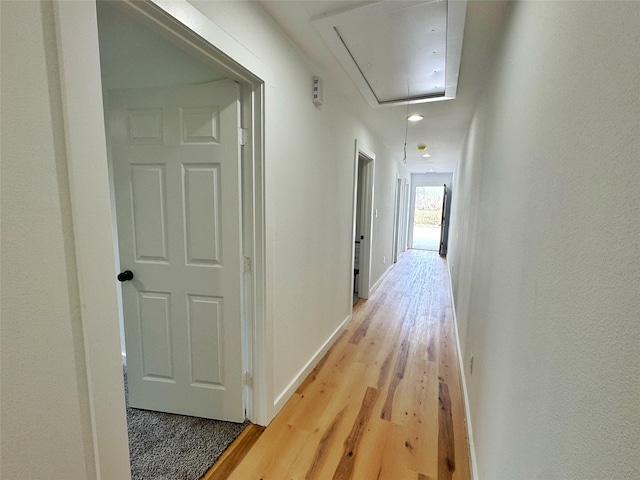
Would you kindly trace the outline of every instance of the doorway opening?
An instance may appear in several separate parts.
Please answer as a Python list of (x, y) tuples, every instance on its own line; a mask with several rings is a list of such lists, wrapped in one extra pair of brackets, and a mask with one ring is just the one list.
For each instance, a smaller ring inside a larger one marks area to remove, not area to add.
[[(152, 5), (144, 3), (96, 2), (110, 183), (113, 210), (114, 248), (122, 288), (117, 288), (129, 439), (133, 477), (146, 477), (146, 469), (159, 467), (146, 458), (151, 450), (164, 456), (175, 449), (174, 461), (166, 467), (190, 471), (199, 479), (243, 428), (245, 419), (260, 420), (253, 407), (257, 399), (246, 378), (260, 379), (255, 341), (259, 312), (254, 299), (261, 288), (249, 266), (261, 268), (259, 201), (262, 169), (253, 156), (260, 148), (260, 112), (262, 100), (260, 84), (240, 67), (226, 64), (212, 46), (196, 48), (188, 32), (151, 18), (158, 13)], [(177, 455), (189, 442), (209, 444), (203, 455)], [(174, 470), (163, 471), (163, 476), (176, 477)]]
[(371, 245), (373, 208), (373, 187), (375, 160), (375, 155), (357, 144), (356, 140), (356, 149), (354, 171), (354, 187), (352, 261), (352, 294), (349, 298), (352, 306), (361, 298), (365, 299), (369, 297), (370, 285)]
[(436, 251), (440, 250), (442, 234), (443, 207), (445, 199), (445, 187), (441, 186), (415, 186), (415, 197), (413, 221), (412, 238), (411, 244), (413, 249)]

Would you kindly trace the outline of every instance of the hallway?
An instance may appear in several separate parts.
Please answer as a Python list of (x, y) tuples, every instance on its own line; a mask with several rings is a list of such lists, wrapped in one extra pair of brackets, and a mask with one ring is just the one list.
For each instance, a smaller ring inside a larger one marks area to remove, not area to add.
[[(470, 479), (467, 441), (446, 261), (435, 252), (411, 250), (402, 256), (383, 283), (371, 298), (356, 305), (352, 320), (326, 355), (264, 432), (229, 478), (237, 480), (330, 479), (427, 480)], [(205, 479), (224, 478), (208, 474)]]

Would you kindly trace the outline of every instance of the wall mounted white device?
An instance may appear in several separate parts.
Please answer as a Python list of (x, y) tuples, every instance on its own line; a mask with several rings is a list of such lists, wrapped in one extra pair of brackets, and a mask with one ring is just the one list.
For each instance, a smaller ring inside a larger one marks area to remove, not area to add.
[(319, 106), (323, 105), (323, 83), (319, 76), (313, 76), (313, 92), (312, 101), (314, 105)]

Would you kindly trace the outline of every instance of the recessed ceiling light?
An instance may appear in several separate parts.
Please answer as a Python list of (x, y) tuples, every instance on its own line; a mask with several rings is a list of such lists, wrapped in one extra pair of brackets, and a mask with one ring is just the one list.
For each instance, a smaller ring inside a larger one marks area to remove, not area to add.
[(416, 114), (414, 114), (406, 118), (412, 122), (416, 122), (422, 120), (424, 117), (422, 115)]
[(427, 153), (426, 153), (422, 155), (423, 158), (427, 158), (431, 157), (431, 155)]

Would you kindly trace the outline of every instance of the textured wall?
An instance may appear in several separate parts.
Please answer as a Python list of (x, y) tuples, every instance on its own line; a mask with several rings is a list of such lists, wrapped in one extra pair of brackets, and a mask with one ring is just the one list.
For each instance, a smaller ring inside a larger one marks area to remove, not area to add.
[(267, 248), (268, 264), (268, 289), (273, 308), (274, 356), (274, 392), (277, 399), (343, 320), (350, 314), (353, 194), (355, 139), (376, 154), (374, 201), (379, 216), (372, 221), (374, 225), (371, 284), (375, 283), (391, 264), (395, 184), (396, 174), (409, 175), (403, 167), (346, 107), (329, 82), (325, 82), (324, 105), (317, 109), (311, 102), (311, 81), (313, 75), (326, 76), (310, 63), (264, 10), (254, 2), (221, 2), (194, 1), (190, 2), (268, 66), (274, 75), (266, 86), (265, 115)]
[(1, 354), (2, 374), (1, 459), (3, 479), (47, 478), (84, 480), (95, 477), (90, 427), (83, 344), (77, 285), (69, 192), (52, 4), (36, 2), (3, 2), (1, 6), (2, 82), (2, 251)]
[[(640, 89), (640, 4), (605, 2), (514, 2), (489, 91), (476, 110), (456, 176), (455, 225), (450, 246), (450, 261), (468, 385), (478, 469), (480, 479), (640, 479), (640, 170)], [(474, 356), (473, 375), (469, 370), (470, 355)]]

